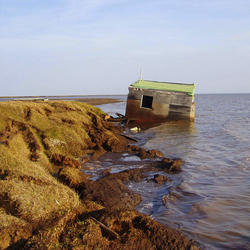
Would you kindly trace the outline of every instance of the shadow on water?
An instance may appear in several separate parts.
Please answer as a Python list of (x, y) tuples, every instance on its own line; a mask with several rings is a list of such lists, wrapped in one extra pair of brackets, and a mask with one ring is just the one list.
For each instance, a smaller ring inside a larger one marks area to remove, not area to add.
[(157, 148), (159, 150), (163, 152), (166, 156), (170, 157), (183, 158), (189, 154), (192, 154), (193, 149), (195, 146), (197, 137), (199, 133), (195, 127), (195, 123), (191, 122), (183, 121), (173, 121), (164, 123), (159, 126), (150, 129), (145, 133), (153, 133), (155, 137), (153, 137), (146, 142), (144, 146), (149, 149)]

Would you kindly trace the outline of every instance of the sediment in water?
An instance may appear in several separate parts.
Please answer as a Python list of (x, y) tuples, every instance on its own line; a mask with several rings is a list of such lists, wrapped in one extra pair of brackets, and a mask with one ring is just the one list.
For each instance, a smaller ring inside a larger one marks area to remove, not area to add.
[(118, 249), (195, 249), (196, 245), (179, 232), (168, 228), (154, 221), (149, 217), (136, 211), (135, 207), (140, 201), (140, 196), (129, 189), (125, 184), (129, 181), (140, 181), (144, 177), (144, 173), (153, 169), (161, 169), (165, 171), (175, 173), (180, 170), (180, 161), (169, 159), (162, 159), (139, 169), (134, 169), (115, 174), (107, 173), (101, 178), (96, 181), (92, 181), (81, 170), (82, 165), (89, 160), (96, 158), (106, 152), (128, 152), (144, 158), (151, 157), (155, 158), (164, 157), (158, 150), (144, 150), (131, 144), (129, 139), (121, 135), (122, 129), (109, 123), (104, 120), (105, 114), (97, 108), (83, 103), (65, 101), (33, 102), (0, 102), (0, 248), (49, 249), (73, 248), (86, 249), (107, 249), (111, 248)]

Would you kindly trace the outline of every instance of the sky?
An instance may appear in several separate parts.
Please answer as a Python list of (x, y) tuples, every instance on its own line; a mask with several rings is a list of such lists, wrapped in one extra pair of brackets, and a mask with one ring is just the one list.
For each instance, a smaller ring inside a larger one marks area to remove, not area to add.
[(129, 85), (139, 79), (141, 69), (143, 79), (169, 82), (196, 83), (196, 93), (250, 93), (250, 0), (139, 0), (6, 0), (0, 0), (0, 96), (31, 95), (88, 95), (97, 94), (102, 95), (127, 94)]

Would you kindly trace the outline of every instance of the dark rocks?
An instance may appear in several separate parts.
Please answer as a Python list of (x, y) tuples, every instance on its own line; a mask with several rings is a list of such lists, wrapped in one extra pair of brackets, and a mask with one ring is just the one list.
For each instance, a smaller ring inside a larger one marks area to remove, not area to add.
[(138, 156), (142, 159), (151, 158), (160, 158), (164, 157), (164, 155), (161, 151), (155, 150), (147, 150), (135, 145), (129, 145), (128, 148), (128, 152), (129, 152)]
[(118, 173), (112, 174), (113, 178), (115, 178), (120, 179), (123, 183), (127, 184), (130, 181), (138, 182), (141, 181), (145, 177), (143, 173), (147, 171), (147, 168), (136, 168), (134, 169), (126, 170)]
[(170, 172), (174, 173), (178, 173), (182, 171), (181, 165), (182, 167), (182, 160), (180, 159), (176, 159), (172, 161), (174, 162), (173, 163), (170, 168)]
[(107, 168), (109, 169), (106, 169), (100, 174), (104, 177), (110, 175), (111, 173), (112, 168)]
[(161, 161), (155, 162), (152, 164), (154, 168), (160, 169), (168, 173), (172, 174), (176, 174), (181, 172), (182, 170), (181, 166), (182, 164), (182, 160), (180, 159), (175, 159), (163, 158)]
[(155, 183), (160, 184), (162, 184), (170, 180), (169, 179), (167, 176), (166, 176), (158, 174), (156, 174), (152, 179)]

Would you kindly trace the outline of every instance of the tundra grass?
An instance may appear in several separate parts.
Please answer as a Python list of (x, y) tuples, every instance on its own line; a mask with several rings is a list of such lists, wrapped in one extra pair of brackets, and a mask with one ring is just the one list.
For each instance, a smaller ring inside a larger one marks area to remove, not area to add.
[[(34, 102), (30, 101), (24, 102), (10, 102), (0, 102), (0, 226), (0, 248), (6, 247), (20, 239), (14, 235), (20, 235), (24, 227), (31, 228), (25, 237), (29, 237), (33, 230), (39, 226), (44, 226), (52, 219), (61, 218), (64, 214), (68, 214), (80, 205), (79, 197), (73, 190), (59, 182), (53, 175), (55, 168), (50, 157), (54, 154), (58, 154), (75, 160), (84, 155), (85, 151), (93, 146), (88, 130), (105, 115), (101, 110), (84, 103), (64, 101)], [(76, 182), (79, 181), (76, 171), (70, 172), (70, 168), (64, 171), (68, 175), (74, 175)]]

